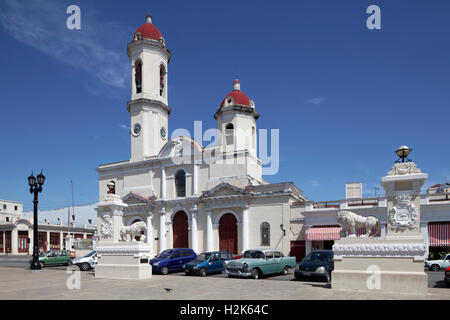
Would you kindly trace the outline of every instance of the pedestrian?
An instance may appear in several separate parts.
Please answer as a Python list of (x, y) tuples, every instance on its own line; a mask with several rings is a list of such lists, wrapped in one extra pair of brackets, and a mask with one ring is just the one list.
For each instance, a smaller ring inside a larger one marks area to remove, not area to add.
[(43, 249), (41, 246), (39, 250), (39, 255), (42, 255), (44, 250)]
[(74, 248), (74, 246), (72, 246), (69, 252), (70, 254), (70, 258), (76, 258), (76, 252)]

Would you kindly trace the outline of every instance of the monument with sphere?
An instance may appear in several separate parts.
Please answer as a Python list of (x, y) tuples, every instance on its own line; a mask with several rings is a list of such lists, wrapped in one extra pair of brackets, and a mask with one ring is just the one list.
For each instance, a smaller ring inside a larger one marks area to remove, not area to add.
[[(399, 292), (415, 294), (427, 294), (427, 276), (424, 270), (424, 262), (426, 251), (424, 239), (420, 231), (420, 201), (421, 189), (428, 176), (419, 169), (408, 157), (412, 150), (406, 146), (402, 146), (395, 151), (399, 158), (394, 164), (386, 176), (382, 177), (381, 182), (386, 194), (387, 207), (386, 218), (387, 227), (386, 234), (383, 238), (379, 236), (379, 229), (374, 221), (363, 221), (359, 215), (352, 216), (351, 213), (338, 213), (338, 221), (342, 228), (344, 237), (336, 241), (333, 246), (334, 258), (334, 270), (332, 274), (332, 288), (387, 292)], [(354, 236), (357, 225), (377, 229), (377, 231), (358, 238)]]

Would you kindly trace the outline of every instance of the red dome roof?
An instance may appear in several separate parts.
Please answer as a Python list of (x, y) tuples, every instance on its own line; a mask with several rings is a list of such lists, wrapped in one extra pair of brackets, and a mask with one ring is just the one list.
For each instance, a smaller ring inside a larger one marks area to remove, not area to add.
[(222, 101), (219, 108), (222, 108), (225, 103), (226, 99), (230, 97), (234, 100), (234, 104), (237, 105), (249, 107), (251, 106), (250, 100), (246, 94), (241, 91), (240, 90), (240, 84), (239, 80), (234, 80), (233, 83), (233, 88), (234, 90), (227, 94), (225, 98)]
[(152, 24), (151, 16), (149, 13), (147, 16), (147, 22), (139, 27), (136, 31), (134, 35), (134, 38), (138, 32), (142, 34), (142, 38), (156, 40), (158, 41), (163, 37), (160, 31)]

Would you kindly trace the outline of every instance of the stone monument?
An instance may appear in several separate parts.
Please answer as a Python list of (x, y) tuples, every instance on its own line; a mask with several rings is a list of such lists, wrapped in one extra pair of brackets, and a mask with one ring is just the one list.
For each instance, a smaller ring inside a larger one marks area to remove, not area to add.
[(98, 263), (95, 268), (95, 277), (100, 278), (141, 279), (147, 279), (152, 277), (152, 268), (148, 261), (151, 256), (150, 248), (146, 243), (142, 241), (145, 236), (141, 236), (141, 241), (136, 241), (135, 236), (140, 235), (147, 230), (144, 222), (139, 222), (129, 226), (123, 226), (123, 208), (127, 207), (127, 204), (123, 203), (119, 196), (115, 194), (114, 189), (111, 185), (108, 185), (109, 191), (102, 201), (97, 204), (98, 230), (99, 239), (96, 245), (96, 249), (99, 255)]
[[(414, 162), (410, 161), (406, 157), (411, 150), (405, 146), (401, 146), (396, 152), (402, 160), (396, 162), (386, 176), (381, 179), (382, 185), (386, 192), (387, 208), (386, 216), (387, 229), (386, 236), (382, 238), (374, 236), (358, 238), (346, 237), (336, 241), (333, 247), (334, 255), (334, 270), (332, 274), (332, 289), (352, 289), (368, 291), (393, 292), (399, 292), (415, 294), (427, 294), (427, 276), (424, 270), (424, 263), (426, 251), (425, 243), (420, 231), (420, 199), (421, 189), (428, 176), (419, 169)], [(349, 228), (341, 223), (344, 228)]]

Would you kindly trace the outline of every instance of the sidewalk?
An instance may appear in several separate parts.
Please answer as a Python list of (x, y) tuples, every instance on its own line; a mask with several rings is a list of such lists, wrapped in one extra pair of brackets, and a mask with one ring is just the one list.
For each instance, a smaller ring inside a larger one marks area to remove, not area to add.
[[(71, 275), (60, 269), (45, 268), (36, 274), (24, 269), (0, 267), (0, 299), (48, 299), (52, 300), (67, 299), (110, 299), (119, 300), (136, 299), (149, 299), (164, 300), (168, 299), (205, 300), (310, 300), (326, 300), (330, 299), (347, 300), (377, 300), (381, 299), (394, 300), (428, 299), (437, 300), (450, 300), (450, 289), (444, 288), (429, 288), (427, 295), (422, 296), (403, 294), (349, 291), (340, 291), (331, 289), (329, 284), (292, 281), (283, 281), (217, 278), (209, 277), (190, 277), (180, 276), (175, 277), (155, 275), (150, 280), (121, 280), (99, 279), (94, 278), (93, 272), (81, 272), (81, 290), (68, 290), (66, 284)], [(172, 289), (168, 292), (165, 288)]]

